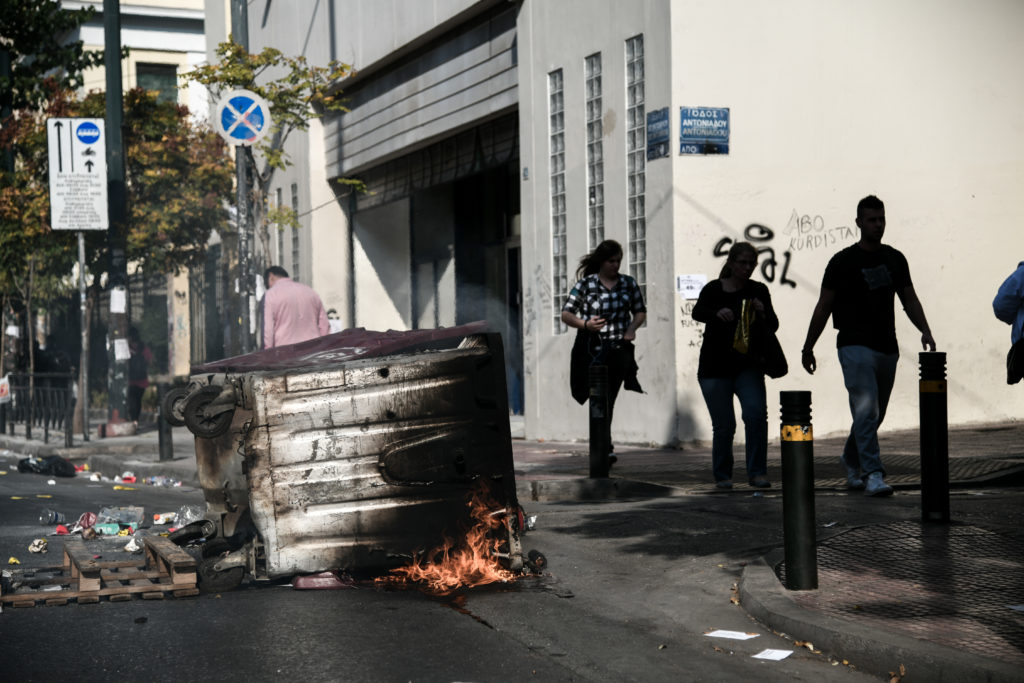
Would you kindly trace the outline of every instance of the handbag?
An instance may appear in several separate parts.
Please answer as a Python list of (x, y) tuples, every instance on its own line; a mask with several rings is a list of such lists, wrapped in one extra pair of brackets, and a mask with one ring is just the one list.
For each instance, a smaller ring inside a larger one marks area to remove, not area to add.
[(774, 379), (784, 377), (788, 372), (788, 363), (776, 334), (769, 329), (762, 316), (758, 316), (749, 300), (744, 299), (742, 303), (741, 311), (733, 341), (733, 348), (741, 353), (748, 354), (762, 369), (767, 376)]
[(775, 378), (780, 378), (784, 376), (788, 373), (788, 363), (780, 343), (775, 333), (766, 330), (763, 336), (762, 363), (765, 373), (768, 377)]

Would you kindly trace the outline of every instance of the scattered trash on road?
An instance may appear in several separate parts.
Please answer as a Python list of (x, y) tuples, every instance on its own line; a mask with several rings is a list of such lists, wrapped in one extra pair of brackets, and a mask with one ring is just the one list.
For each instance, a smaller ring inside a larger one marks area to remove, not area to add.
[(157, 513), (153, 515), (153, 525), (165, 525), (174, 523), (177, 515), (173, 512), (167, 512), (165, 513)]
[(731, 639), (738, 640), (746, 640), (759, 637), (760, 633), (751, 633), (718, 629), (708, 632), (704, 634), (705, 636)]
[(143, 552), (144, 546), (141, 536), (133, 535), (131, 540), (124, 546), (123, 551), (134, 554), (139, 554)]
[(49, 509), (44, 509), (40, 515), (39, 520), (41, 525), (47, 525), (62, 524), (66, 521), (65, 516), (63, 513)]
[(144, 519), (144, 508), (139, 506), (119, 506), (115, 507), (105, 507), (100, 510), (97, 518), (97, 522), (114, 522), (139, 526)]
[(75, 477), (75, 467), (69, 460), (57, 455), (52, 455), (39, 458), (32, 456), (23, 459), (18, 462), (18, 472), (34, 473), (53, 476), (70, 477)]
[(33, 553), (47, 553), (47, 541), (43, 538), (39, 538), (41, 539), (36, 539), (29, 545), (28, 550)]
[(20, 561), (15, 557), (11, 556), (8, 561), (8, 565), (20, 565)]
[(791, 655), (794, 651), (790, 650), (766, 649), (752, 656), (754, 658), (776, 661), (784, 659)]
[(205, 510), (202, 506), (196, 505), (184, 505), (177, 512), (174, 523), (179, 527), (183, 527), (193, 522), (203, 519), (205, 514)]

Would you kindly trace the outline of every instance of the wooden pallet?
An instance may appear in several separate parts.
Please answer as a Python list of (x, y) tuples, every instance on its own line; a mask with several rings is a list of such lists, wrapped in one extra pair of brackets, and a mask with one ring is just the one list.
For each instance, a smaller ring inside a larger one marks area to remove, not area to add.
[[(10, 594), (0, 596), (0, 604), (9, 604), (15, 607), (30, 607), (41, 602), (47, 605), (64, 605), (71, 599), (80, 604), (95, 603), (105, 596), (112, 602), (130, 600), (137, 594), (144, 599), (163, 599), (167, 593), (179, 598), (198, 595), (195, 559), (164, 536), (145, 536), (144, 541), (144, 559), (134, 556), (121, 560), (96, 560), (81, 538), (67, 539), (64, 544), (62, 564), (34, 569), (34, 576), (25, 578), (23, 585)], [(61, 585), (61, 590), (43, 590), (46, 586)], [(44, 573), (54, 572), (53, 576), (37, 577)]]

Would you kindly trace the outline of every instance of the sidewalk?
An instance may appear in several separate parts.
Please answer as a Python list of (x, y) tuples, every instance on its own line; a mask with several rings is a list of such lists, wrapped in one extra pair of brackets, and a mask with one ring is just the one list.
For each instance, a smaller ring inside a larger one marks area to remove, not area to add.
[[(1024, 534), (1019, 525), (985, 529), (963, 523), (941, 524), (876, 520), (861, 526), (819, 531), (817, 554), (819, 589), (814, 591), (787, 591), (780, 580), (785, 571), (781, 549), (746, 567), (739, 587), (742, 606), (755, 618), (776, 630), (813, 643), (815, 648), (860, 662), (862, 668), (882, 676), (905, 665), (907, 681), (1024, 681), (1024, 612), (1010, 608), (1024, 605)], [(710, 479), (710, 446), (688, 446), (679, 450), (619, 446), (610, 479), (589, 479), (588, 444), (540, 442), (514, 438), (513, 452), (520, 502), (576, 501), (688, 495), (749, 496), (760, 492), (744, 484), (747, 478), (739, 464), (732, 492), (717, 491)], [(185, 428), (173, 429), (173, 460), (159, 461), (157, 432), (82, 442), (79, 434), (70, 450), (63, 447), (63, 436), (51, 434), (50, 444), (0, 434), (0, 461), (10, 467), (26, 455), (59, 454), (109, 477), (129, 471), (141, 478), (163, 476), (198, 487), (192, 434)], [(949, 429), (949, 474), (951, 491), (1024, 486), (1024, 422)], [(916, 430), (884, 433), (880, 439), (889, 481), (900, 495), (914, 496), (920, 487), (920, 452)], [(837, 460), (844, 438), (816, 438), (814, 464), (816, 496), (838, 495), (845, 490), (845, 477)], [(1020, 490), (1012, 489), (1010, 496), (977, 501), (990, 506), (992, 519), (1020, 520), (1020, 510), (1004, 514), (998, 505), (1021, 505)], [(782, 483), (779, 443), (769, 446), (769, 495), (778, 495)], [(521, 423), (513, 422), (513, 436), (521, 432)]]

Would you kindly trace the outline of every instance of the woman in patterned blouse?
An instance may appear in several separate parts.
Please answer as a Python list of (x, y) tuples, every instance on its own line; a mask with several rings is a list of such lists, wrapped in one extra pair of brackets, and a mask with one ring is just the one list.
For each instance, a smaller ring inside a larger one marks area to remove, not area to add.
[[(637, 330), (646, 320), (646, 310), (642, 292), (634, 278), (619, 272), (623, 255), (622, 245), (613, 240), (605, 240), (581, 259), (577, 271), (578, 282), (573, 286), (561, 311), (561, 320), (567, 325), (578, 330), (572, 353), (571, 384), (573, 397), (582, 405), (590, 395), (587, 370), (591, 364), (605, 364), (608, 368), (609, 427), (618, 392), (625, 382), (626, 389), (641, 391), (636, 379), (637, 369), (633, 344)], [(615, 463), (615, 456), (610, 456), (610, 461)]]

